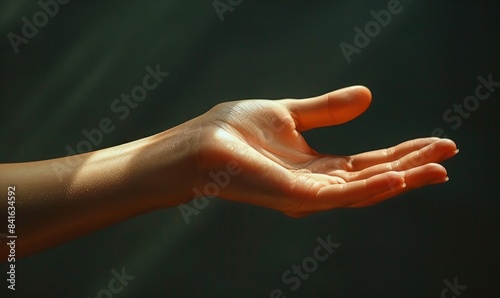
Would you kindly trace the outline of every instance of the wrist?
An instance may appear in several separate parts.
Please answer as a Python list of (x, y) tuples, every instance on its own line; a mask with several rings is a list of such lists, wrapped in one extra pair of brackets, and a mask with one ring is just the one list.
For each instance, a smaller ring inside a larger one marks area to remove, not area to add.
[(149, 196), (152, 203), (157, 208), (165, 208), (175, 206), (191, 200), (194, 195), (192, 190), (200, 178), (200, 171), (198, 167), (198, 139), (197, 134), (200, 129), (192, 129), (190, 123), (188, 122), (157, 134), (146, 138), (144, 143), (136, 152), (140, 166), (138, 173), (142, 184), (140, 188), (149, 190)]

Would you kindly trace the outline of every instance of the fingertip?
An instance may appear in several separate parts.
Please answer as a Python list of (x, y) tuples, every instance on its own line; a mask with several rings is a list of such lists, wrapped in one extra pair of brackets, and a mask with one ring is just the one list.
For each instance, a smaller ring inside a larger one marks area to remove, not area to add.
[(387, 186), (388, 190), (399, 190), (406, 187), (405, 175), (401, 172), (392, 171), (387, 173), (385, 179), (387, 183)]
[(433, 163), (427, 165), (427, 178), (429, 182), (429, 184), (438, 184), (443, 183), (449, 181), (449, 177), (446, 168), (439, 164)]
[(447, 175), (447, 171), (445, 167), (438, 163), (429, 163), (422, 166), (421, 167), (430, 175), (442, 175), (446, 176)]
[(454, 148), (456, 151), (456, 144), (453, 140), (446, 138), (444, 138), (440, 140), (442, 141), (442, 142), (447, 145)]
[(455, 142), (449, 139), (441, 139), (438, 144), (441, 148), (442, 152), (443, 160), (450, 158), (456, 155), (459, 151), (456, 146)]
[(372, 96), (370, 91), (367, 87), (360, 85), (348, 87), (329, 93), (328, 95), (331, 117), (335, 125), (344, 123), (352, 120), (365, 112), (370, 105)]
[(363, 85), (355, 85), (347, 88), (353, 88), (359, 95), (358, 96), (370, 101), (371, 101), (372, 97), (372, 95), (371, 90), (367, 87)]
[(358, 113), (360, 114), (364, 112), (369, 106), (371, 104), (372, 96), (370, 89), (365, 86), (361, 85), (355, 85), (353, 86), (342, 89), (348, 93), (349, 93), (349, 97), (351, 100), (356, 102), (356, 106), (357, 106), (359, 110)]

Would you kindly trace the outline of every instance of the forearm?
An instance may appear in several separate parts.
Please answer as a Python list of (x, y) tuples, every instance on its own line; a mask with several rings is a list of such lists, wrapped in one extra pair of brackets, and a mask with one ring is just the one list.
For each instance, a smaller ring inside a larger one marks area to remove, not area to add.
[[(0, 188), (2, 207), (0, 211), (0, 231), (7, 234), (7, 188), (15, 185), (16, 229), (16, 257), (26, 256), (61, 244), (107, 226), (150, 211), (176, 205), (189, 200), (196, 159), (189, 147), (189, 135), (181, 126), (153, 136), (118, 146), (70, 157), (35, 162), (8, 164), (0, 164)], [(6, 260), (8, 246), (0, 245), (0, 256), (2, 261)]]

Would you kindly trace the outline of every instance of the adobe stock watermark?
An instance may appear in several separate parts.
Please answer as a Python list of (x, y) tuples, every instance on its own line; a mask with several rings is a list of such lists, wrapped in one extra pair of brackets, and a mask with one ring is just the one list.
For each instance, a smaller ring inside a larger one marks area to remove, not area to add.
[(213, 0), (212, 4), (221, 22), (225, 21), (224, 20), (224, 14), (227, 12), (233, 12), (236, 7), (240, 5), (243, 1), (244, 0)]
[(372, 39), (377, 37), (381, 33), (382, 29), (387, 27), (391, 22), (393, 16), (401, 13), (404, 9), (399, 0), (389, 0), (387, 4), (387, 9), (383, 9), (377, 12), (374, 10), (370, 10), (370, 14), (374, 20), (368, 21), (361, 29), (358, 25), (353, 28), (355, 33), (353, 40), (353, 45), (346, 42), (341, 42), (339, 45), (341, 51), (348, 64), (350, 64), (352, 60), (351, 56), (354, 54), (360, 54), (362, 49), (366, 48), (371, 43)]
[[(97, 298), (112, 298), (116, 294), (121, 293), (129, 283), (131, 281), (135, 279), (135, 276), (126, 274), (126, 267), (123, 267), (120, 273), (114, 269), (110, 271), (113, 277), (109, 281), (106, 288), (101, 289), (97, 293)], [(90, 298), (90, 296), (87, 297)]]
[(53, 18), (58, 14), (60, 9), (60, 5), (64, 5), (68, 4), (71, 0), (39, 0), (37, 3), (41, 9), (34, 13), (31, 20), (24, 16), (21, 19), (23, 24), (21, 28), (21, 36), (13, 32), (8, 32), (7, 37), (13, 49), (16, 54), (20, 51), (18, 47), (22, 44), (28, 44), (29, 40), (35, 37), (38, 33), (39, 29), (45, 27), (49, 21), (49, 17)]
[[(500, 87), (500, 81), (494, 81), (492, 73), (490, 73), (486, 78), (480, 74), (477, 78), (478, 82), (475, 88), (474, 95), (470, 95), (464, 98), (461, 103), (454, 103), (452, 108), (446, 110), (442, 116), (443, 121), (450, 124), (452, 130), (456, 130), (461, 127), (464, 119), (468, 119), (472, 113), (478, 110), (480, 106), (480, 102), (489, 99), (496, 90), (497, 87)], [(447, 137), (444, 128), (438, 127), (432, 131), (432, 135), (438, 137)]]
[(442, 289), (441, 294), (441, 298), (456, 298), (460, 296), (462, 291), (466, 290), (467, 286), (466, 285), (462, 285), (458, 283), (458, 279), (456, 276), (453, 280), (453, 284), (447, 279), (444, 280), (445, 288)]
[(213, 171), (209, 172), (209, 176), (211, 177), (212, 181), (206, 183), (201, 191), (196, 187), (192, 189), (194, 196), (192, 202), (193, 207), (187, 204), (180, 204), (178, 207), (186, 224), (190, 224), (190, 216), (198, 214), (210, 204), (208, 198), (213, 198), (218, 196), (221, 190), (227, 187), (231, 181), (231, 177), (240, 174), (242, 170), (237, 161), (231, 160), (226, 165), (225, 170), (216, 172)]
[[(76, 150), (69, 145), (65, 148), (68, 154), (64, 159), (63, 163), (54, 161), (52, 164), (52, 169), (57, 176), (60, 182), (63, 180), (64, 174), (72, 171), (81, 164), (82, 159), (78, 154), (92, 151), (101, 144), (106, 134), (109, 134), (115, 130), (116, 126), (111, 118), (105, 117), (100, 120), (96, 128), (82, 130), (83, 138), (76, 145)], [(132, 88), (129, 94), (120, 94), (120, 99), (113, 100), (110, 104), (110, 111), (120, 120), (124, 120), (130, 115), (130, 110), (138, 107), (139, 103), (143, 102), (147, 97), (149, 91), (156, 89), (170, 73), (161, 71), (159, 63), (153, 68), (147, 65), (145, 68), (146, 74), (142, 79), (141, 83)]]
[[(312, 256), (305, 257), (300, 263), (300, 265), (293, 264), (290, 269), (284, 272), (281, 277), (282, 282), (286, 285), (291, 292), (296, 291), (300, 286), (302, 282), (310, 278), (311, 275), (318, 269), (319, 263), (326, 261), (333, 253), (336, 248), (340, 247), (341, 244), (332, 242), (331, 239), (331, 235), (328, 235), (325, 240), (320, 237), (315, 238), (318, 244), (314, 250)], [(284, 291), (278, 288), (271, 291), (270, 296), (272, 298), (286, 298)]]

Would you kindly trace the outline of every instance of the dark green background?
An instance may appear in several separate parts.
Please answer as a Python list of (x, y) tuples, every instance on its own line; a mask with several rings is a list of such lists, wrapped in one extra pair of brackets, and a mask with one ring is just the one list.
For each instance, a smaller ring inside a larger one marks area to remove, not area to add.
[[(80, 130), (96, 128), (101, 118), (110, 117), (117, 127), (96, 149), (109, 147), (160, 132), (197, 116), (219, 102), (236, 99), (261, 98), (308, 97), (352, 84), (366, 84), (373, 92), (373, 106), (355, 122), (305, 133), (312, 147), (324, 153), (350, 154), (388, 146), (413, 138), (429, 135), (440, 126), (462, 151), (446, 164), (451, 179), (448, 183), (417, 190), (371, 208), (334, 210), (295, 220), (271, 210), (212, 199), (208, 207), (186, 225), (177, 207), (148, 214), (106, 229), (57, 248), (17, 262), (17, 297), (95, 297), (111, 278), (110, 270), (125, 267), (128, 274), (137, 276), (117, 297), (268, 297), (272, 289), (282, 288), (288, 297), (440, 297), (444, 279), (458, 278), (459, 283), (468, 286), (460, 298), (499, 296), (499, 236), (498, 165), (498, 90), (455, 130), (442, 119), (445, 111), (474, 93), (478, 76), (491, 74), (500, 82), (498, 1), (400, 1), (405, 9), (348, 64), (340, 51), (339, 43), (354, 41), (354, 26), (362, 27), (371, 20), (370, 11), (386, 8), (386, 1), (244, 1), (220, 21), (211, 1), (70, 1), (16, 54), (6, 36), (10, 31), (20, 35), (23, 15), (29, 18), (40, 9), (36, 1), (5, 0), (0, 3), (0, 99), (0, 162), (21, 162), (65, 156), (67, 144), (73, 147), (84, 138)], [(147, 65), (159, 65), (171, 75), (122, 121), (110, 109), (111, 102), (141, 82)], [(318, 237), (330, 236), (342, 245), (293, 293), (281, 279), (282, 273), (312, 254)], [(6, 291), (6, 274), (1, 274), (1, 293)], [(0, 265), (0, 272), (8, 271), (5, 263)]]

